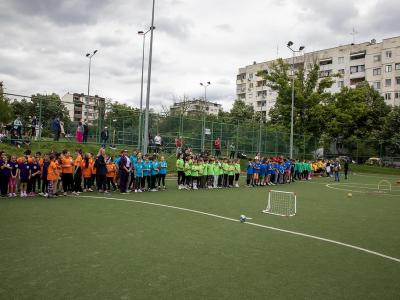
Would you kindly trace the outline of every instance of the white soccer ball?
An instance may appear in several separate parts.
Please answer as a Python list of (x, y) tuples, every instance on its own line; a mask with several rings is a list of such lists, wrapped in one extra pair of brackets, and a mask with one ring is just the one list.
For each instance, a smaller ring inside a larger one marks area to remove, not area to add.
[(348, 193), (347, 195), (350, 199), (352, 197), (352, 193)]
[(240, 222), (245, 222), (247, 218), (245, 215), (240, 215)]

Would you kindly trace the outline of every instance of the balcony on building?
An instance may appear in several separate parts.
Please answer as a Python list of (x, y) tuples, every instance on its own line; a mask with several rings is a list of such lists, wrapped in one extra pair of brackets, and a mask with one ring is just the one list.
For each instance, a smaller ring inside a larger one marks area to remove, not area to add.
[(366, 51), (356, 51), (358, 52), (350, 53), (350, 58), (351, 62), (353, 60), (364, 59), (366, 55)]
[(364, 78), (365, 81), (365, 65), (352, 65), (354, 66), (350, 66), (350, 79)]
[(334, 62), (333, 61), (332, 57), (330, 58), (328, 58), (320, 59), (319, 65), (321, 66), (330, 65)]

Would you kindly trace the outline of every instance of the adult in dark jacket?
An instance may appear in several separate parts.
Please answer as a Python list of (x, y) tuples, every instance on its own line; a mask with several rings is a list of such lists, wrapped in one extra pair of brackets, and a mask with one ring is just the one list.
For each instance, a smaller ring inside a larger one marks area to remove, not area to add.
[(88, 141), (89, 129), (89, 127), (86, 121), (84, 124), (83, 122), (83, 143), (87, 143)]
[(103, 127), (105, 128), (101, 131), (101, 143), (103, 148), (107, 147), (106, 146), (106, 144), (109, 138), (109, 132), (107, 127)]
[(59, 141), (60, 134), (61, 132), (61, 128), (59, 118), (54, 118), (52, 124), (53, 139), (55, 141)]
[(105, 159), (105, 150), (101, 147), (95, 161), (96, 175), (96, 179), (97, 187), (99, 192), (103, 192), (106, 191), (106, 177), (107, 169)]

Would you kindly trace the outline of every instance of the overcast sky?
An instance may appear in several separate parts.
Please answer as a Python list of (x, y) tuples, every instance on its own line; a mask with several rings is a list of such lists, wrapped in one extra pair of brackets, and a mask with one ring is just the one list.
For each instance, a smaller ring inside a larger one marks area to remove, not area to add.
[[(151, 92), (151, 107), (161, 111), (161, 105), (168, 106), (172, 104), (174, 97), (201, 97), (204, 91), (199, 82), (211, 81), (212, 85), (208, 89), (208, 99), (221, 103), (228, 110), (235, 98), (237, 68), (253, 63), (274, 59), (278, 56), (286, 58), (290, 54), (285, 47), (288, 40), (292, 40), (296, 45), (305, 44), (307, 52), (353, 42), (350, 33), (353, 27), (358, 31), (355, 42), (364, 42), (375, 38), (380, 41), (384, 38), (400, 35), (400, 6), (397, 0), (273, 0), (205, 0), (201, 1), (187, 0), (156, 0), (153, 69)], [(61, 96), (68, 92), (87, 93), (88, 59), (84, 56), (87, 52), (98, 49), (92, 65), (91, 94), (96, 94), (135, 106), (139, 106), (142, 50), (142, 37), (137, 35), (137, 31), (150, 28), (151, 17), (151, 1), (126, 0), (0, 0), (0, 81), (4, 81), (7, 92), (20, 94), (49, 93), (55, 92)]]

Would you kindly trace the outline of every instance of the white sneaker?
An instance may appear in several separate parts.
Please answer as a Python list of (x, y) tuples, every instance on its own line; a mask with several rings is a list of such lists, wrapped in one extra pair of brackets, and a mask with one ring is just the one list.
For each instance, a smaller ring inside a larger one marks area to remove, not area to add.
[(88, 190), (89, 192), (93, 192), (93, 191), (90, 187)]
[(16, 193), (13, 193), (12, 196), (15, 197), (17, 196)]
[(142, 191), (143, 190), (139, 189), (138, 192), (141, 193)]
[(49, 196), (47, 192), (46, 194), (45, 192), (44, 197), (48, 197)]
[(12, 197), (13, 196), (11, 192), (10, 194), (9, 192), (8, 197)]
[(135, 189), (134, 192), (137, 193), (138, 191), (139, 190)]

